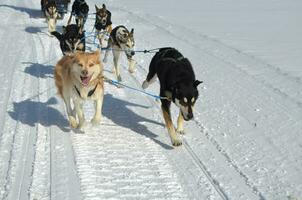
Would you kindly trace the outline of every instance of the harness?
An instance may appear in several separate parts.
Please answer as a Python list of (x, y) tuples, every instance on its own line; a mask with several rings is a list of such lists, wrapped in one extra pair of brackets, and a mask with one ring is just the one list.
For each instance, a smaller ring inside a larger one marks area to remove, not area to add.
[[(95, 89), (90, 90), (88, 93), (87, 97), (91, 97), (94, 93), (98, 85), (98, 82), (95, 87), (93, 88)], [(79, 97), (83, 99), (83, 97), (82, 97), (80, 92), (76, 86), (77, 85), (74, 85), (75, 89), (79, 96)]]

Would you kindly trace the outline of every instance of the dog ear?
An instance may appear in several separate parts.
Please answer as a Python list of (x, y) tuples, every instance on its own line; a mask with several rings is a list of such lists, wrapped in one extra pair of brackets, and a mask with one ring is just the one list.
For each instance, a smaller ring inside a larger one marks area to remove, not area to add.
[(203, 83), (203, 81), (195, 80), (193, 84), (193, 85), (196, 89), (198, 85), (202, 83)]
[(93, 53), (97, 59), (98, 61), (100, 57), (100, 50), (98, 48), (97, 50), (93, 52)]
[(134, 33), (134, 28), (132, 28), (130, 34), (133, 35)]
[(106, 5), (104, 4), (102, 4), (103, 9), (106, 9)]
[(96, 4), (95, 7), (96, 11), (100, 10), (99, 9)]

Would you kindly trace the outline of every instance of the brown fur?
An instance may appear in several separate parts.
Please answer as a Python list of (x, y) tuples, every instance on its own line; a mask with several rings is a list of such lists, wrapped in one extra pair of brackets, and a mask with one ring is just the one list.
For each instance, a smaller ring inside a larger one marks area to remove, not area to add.
[[(87, 99), (95, 100), (96, 104), (96, 113), (93, 119), (92, 123), (98, 123), (100, 119), (101, 112), (100, 110), (102, 106), (104, 92), (103, 87), (103, 66), (99, 58), (101, 53), (97, 50), (97, 51), (92, 53), (78, 52), (73, 55), (66, 55), (61, 58), (56, 65), (54, 74), (55, 82), (59, 95), (62, 97), (66, 105), (66, 108), (70, 123), (73, 128), (81, 128), (84, 122), (84, 115), (82, 109), (82, 103)], [(83, 76), (86, 77), (90, 77), (88, 82), (81, 81)], [(76, 121), (75, 111), (78, 116), (79, 124)], [(71, 106), (71, 100), (73, 101), (74, 107), (72, 110)], [(94, 92), (90, 97), (89, 94), (92, 90)]]

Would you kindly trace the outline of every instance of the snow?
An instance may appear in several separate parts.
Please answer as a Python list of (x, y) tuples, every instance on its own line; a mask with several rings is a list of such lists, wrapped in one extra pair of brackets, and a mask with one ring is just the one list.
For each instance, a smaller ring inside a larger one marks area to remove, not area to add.
[[(203, 0), (171, 1), (109, 0), (105, 2), (112, 15), (113, 26), (121, 24), (134, 29), (137, 50), (169, 46), (177, 47), (190, 60), (195, 70), (197, 78), (205, 82), (200, 88), (200, 97), (196, 105), (194, 121), (185, 123), (185, 134), (182, 147), (173, 148), (163, 122), (159, 102), (141, 93), (124, 88), (119, 88), (106, 83), (102, 123), (96, 127), (88, 126), (83, 134), (71, 131), (68, 124), (63, 103), (56, 93), (53, 78), (53, 67), (61, 56), (58, 41), (47, 34), (47, 26), (44, 19), (40, 18), (40, 1), (2, 0), (0, 7), (0, 43), (2, 52), (0, 56), (1, 70), (0, 129), (0, 199), (244, 199), (302, 199), (302, 92), (302, 57), (301, 35), (302, 29), (300, 23), (302, 2), (295, 0), (290, 1), (272, 0), (263, 1), (233, 0), (217, 1)], [(137, 71), (133, 74), (128, 73), (124, 56), (121, 63), (123, 83), (138, 89), (145, 78), (153, 54), (136, 53)], [(93, 106), (88, 102), (84, 108), (88, 119), (93, 116)], [(112, 61), (105, 65), (105, 75), (112, 78)], [(87, 32), (92, 31), (93, 15), (89, 15), (86, 26)], [(153, 94), (158, 94), (158, 82), (146, 90)], [(101, 2), (89, 0), (90, 10), (94, 13), (94, 4)], [(175, 121), (178, 111), (174, 106), (172, 112)], [(59, 27), (66, 24), (66, 18), (58, 23)], [(96, 48), (91, 44), (87, 44), (92, 49)]]

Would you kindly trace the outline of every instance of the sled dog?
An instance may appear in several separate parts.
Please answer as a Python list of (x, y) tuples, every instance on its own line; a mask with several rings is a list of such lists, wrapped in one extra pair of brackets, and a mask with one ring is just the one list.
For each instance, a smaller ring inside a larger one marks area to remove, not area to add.
[[(156, 77), (158, 77), (160, 85), (161, 106), (165, 123), (173, 145), (176, 146), (183, 144), (177, 133), (184, 134), (183, 123), (185, 119), (187, 121), (193, 118), (193, 108), (196, 101), (198, 97), (198, 91), (197, 86), (202, 82), (195, 79), (195, 75), (192, 66), (188, 59), (184, 57), (180, 52), (173, 48), (168, 47), (160, 49), (153, 57), (149, 66), (149, 71), (146, 79), (141, 86), (145, 89), (152, 83), (156, 80)], [(171, 101), (179, 108), (179, 113), (177, 121), (177, 129), (175, 130), (171, 117), (170, 110)]]
[[(83, 109), (83, 105), (84, 101), (89, 100), (93, 100), (95, 103), (95, 114), (91, 121), (94, 124), (98, 124), (100, 121), (104, 94), (103, 83), (103, 66), (100, 60), (100, 53), (98, 50), (92, 53), (78, 52), (72, 55), (66, 55), (61, 58), (56, 65), (55, 70), (54, 76), (55, 80), (55, 84), (57, 88), (59, 94), (64, 100), (69, 121), (71, 127), (79, 129), (85, 124), (85, 119)], [(71, 101), (73, 105), (73, 109), (71, 103)]]
[(85, 36), (84, 31), (75, 24), (70, 24), (72, 25), (63, 26), (63, 32), (62, 34), (56, 31), (50, 33), (53, 35), (58, 39), (60, 43), (60, 47), (63, 54), (63, 55), (75, 53), (75, 51), (85, 51)]
[(110, 35), (106, 52), (104, 58), (103, 62), (107, 62), (107, 58), (110, 49), (112, 49), (114, 66), (114, 72), (118, 81), (122, 81), (119, 68), (119, 63), (120, 53), (124, 51), (127, 57), (128, 61), (128, 72), (133, 73), (135, 69), (135, 62), (133, 58), (134, 54), (134, 43), (135, 45), (134, 36), (134, 29), (133, 29), (129, 32), (127, 28), (124, 26), (120, 25), (120, 26), (115, 27), (112, 31)]
[(48, 30), (50, 33), (56, 30), (56, 24), (58, 16), (58, 12), (56, 4), (54, 0), (50, 1), (48, 1), (44, 7), (44, 15), (45, 15), (48, 26)]
[(84, 30), (84, 25), (86, 22), (88, 16), (89, 8), (88, 4), (84, 1), (86, 0), (75, 0), (72, 6), (72, 9), (71, 14), (68, 20), (68, 26), (71, 22), (72, 16), (75, 16), (75, 20), (78, 27)]
[(98, 8), (96, 4), (95, 6), (96, 10), (96, 15), (95, 24), (94, 26), (96, 31), (96, 35), (99, 40), (99, 43), (101, 47), (105, 47), (109, 44), (108, 43), (109, 36), (112, 30), (111, 12), (110, 11), (106, 9), (106, 5), (104, 4), (103, 3), (102, 8)]

